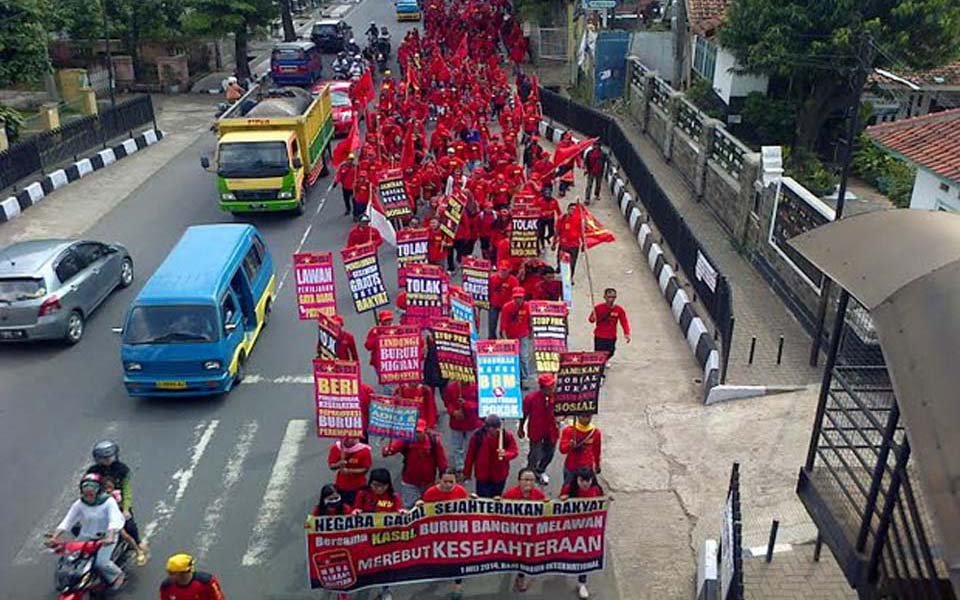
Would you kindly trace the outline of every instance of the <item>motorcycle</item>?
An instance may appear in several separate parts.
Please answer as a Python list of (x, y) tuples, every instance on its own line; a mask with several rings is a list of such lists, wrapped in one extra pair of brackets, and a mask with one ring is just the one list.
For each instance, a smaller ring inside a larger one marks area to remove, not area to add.
[[(76, 540), (51, 544), (51, 551), (59, 556), (55, 572), (55, 581), (59, 600), (97, 600), (104, 597), (108, 587), (95, 568), (97, 551), (105, 544), (101, 538), (93, 540)], [(133, 550), (121, 537), (114, 550), (113, 559), (119, 568), (124, 568)]]
[(383, 74), (388, 68), (388, 56), (383, 52), (378, 50), (375, 57), (375, 60), (379, 74)]

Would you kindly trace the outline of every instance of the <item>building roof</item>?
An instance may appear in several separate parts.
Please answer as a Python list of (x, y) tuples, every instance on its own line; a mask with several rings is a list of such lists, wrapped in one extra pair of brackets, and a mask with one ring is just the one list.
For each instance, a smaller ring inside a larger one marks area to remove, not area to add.
[(960, 108), (871, 126), (865, 131), (875, 143), (913, 163), (930, 171), (939, 176), (960, 183)]
[(696, 33), (711, 36), (721, 23), (730, 0), (686, 0), (688, 20), (692, 30)]
[[(922, 88), (953, 88), (960, 87), (960, 60), (949, 64), (926, 70), (915, 71), (905, 70), (892, 71), (894, 75), (907, 80)], [(870, 80), (879, 83), (898, 83), (895, 79), (891, 79), (875, 72), (871, 74)]]

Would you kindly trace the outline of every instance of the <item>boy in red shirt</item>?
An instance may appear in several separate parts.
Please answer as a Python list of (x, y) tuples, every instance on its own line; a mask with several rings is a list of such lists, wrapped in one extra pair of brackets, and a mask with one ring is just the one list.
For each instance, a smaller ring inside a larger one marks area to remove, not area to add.
[(617, 292), (615, 288), (607, 288), (604, 292), (604, 302), (595, 306), (589, 317), (589, 323), (596, 323), (594, 331), (594, 351), (607, 353), (608, 364), (615, 352), (618, 333), (617, 327), (618, 322), (623, 331), (627, 344), (631, 342), (629, 321), (623, 308), (616, 304)]
[(547, 486), (550, 477), (545, 472), (553, 458), (560, 433), (558, 423), (554, 411), (555, 404), (556, 378), (552, 373), (543, 373), (538, 378), (539, 389), (526, 395), (523, 400), (523, 414), (518, 425), (518, 438), (524, 439), (524, 425), (527, 429), (526, 434), (530, 443), (527, 468), (534, 471), (540, 483)]
[(521, 383), (523, 389), (527, 388), (532, 370), (530, 365), (533, 348), (531, 333), (529, 304), (525, 300), (526, 293), (523, 287), (517, 286), (512, 291), (512, 301), (504, 306), (500, 312), (500, 330), (501, 338), (508, 339), (517, 339), (520, 343), (520, 352), (519, 356)]
[(358, 491), (366, 487), (366, 475), (372, 465), (372, 454), (369, 446), (360, 442), (354, 438), (346, 438), (335, 442), (330, 448), (327, 461), (330, 468), (336, 472), (335, 487), (347, 504), (353, 505)]
[(565, 484), (570, 484), (578, 468), (586, 467), (597, 473), (601, 473), (601, 460), (602, 440), (601, 431), (592, 423), (592, 415), (578, 415), (574, 423), (565, 427), (561, 433), (559, 447), (560, 453), (566, 455), (563, 472)]
[(421, 418), (417, 424), (416, 439), (411, 442), (396, 439), (382, 449), (383, 458), (402, 453), (404, 458), (400, 484), (400, 491), (404, 507), (409, 510), (433, 484), (437, 480), (437, 476), (448, 468), (446, 453), (438, 435), (433, 432), (427, 432), (427, 423)]

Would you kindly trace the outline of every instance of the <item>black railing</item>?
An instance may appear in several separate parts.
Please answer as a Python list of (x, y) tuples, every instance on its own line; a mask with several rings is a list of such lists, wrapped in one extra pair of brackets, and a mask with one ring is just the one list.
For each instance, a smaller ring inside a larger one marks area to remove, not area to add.
[(719, 600), (744, 600), (744, 591), (742, 557), (742, 520), (740, 490), (740, 480), (739, 463), (734, 462), (732, 467), (721, 528), (721, 540), (718, 557)]
[[(717, 264), (698, 240), (640, 157), (616, 120), (603, 113), (575, 102), (541, 87), (540, 95), (543, 111), (546, 116), (591, 137), (598, 137), (610, 150), (636, 192), (637, 196), (694, 288), (698, 299), (709, 313), (722, 339), (722, 362), (726, 364), (734, 327), (732, 291), (725, 277), (717, 268)], [(697, 277), (697, 262), (701, 255), (717, 272), (716, 283), (712, 289), (709, 282)]]
[(78, 159), (81, 154), (92, 149), (106, 145), (110, 140), (125, 135), (132, 136), (134, 131), (147, 124), (155, 124), (155, 114), (150, 96), (144, 95), (129, 99), (102, 110), (98, 115), (73, 120), (56, 129), (39, 134), (12, 146), (0, 154), (0, 190), (9, 187), (36, 173), (43, 174), (58, 167), (65, 161)]

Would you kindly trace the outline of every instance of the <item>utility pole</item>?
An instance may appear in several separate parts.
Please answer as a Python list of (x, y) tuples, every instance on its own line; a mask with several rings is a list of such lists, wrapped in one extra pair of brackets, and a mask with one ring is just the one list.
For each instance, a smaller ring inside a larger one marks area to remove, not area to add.
[[(860, 106), (867, 75), (873, 63), (874, 51), (871, 38), (866, 34), (862, 34), (861, 42), (857, 57), (857, 65), (851, 74), (851, 83), (854, 88), (852, 104), (847, 107), (848, 126), (841, 163), (841, 176), (838, 191), (834, 220), (841, 220), (844, 211), (848, 181), (855, 141), (860, 125)], [(809, 359), (810, 366), (817, 367), (832, 285), (832, 280), (824, 274), (815, 327)], [(835, 327), (833, 331), (840, 331)]]
[(106, 55), (107, 59), (108, 79), (108, 85), (111, 108), (112, 112), (116, 105), (115, 98), (115, 83), (114, 68), (112, 62), (112, 56), (111, 51), (109, 22), (108, 13), (107, 0), (103, 0), (102, 4), (103, 14), (104, 36)]

